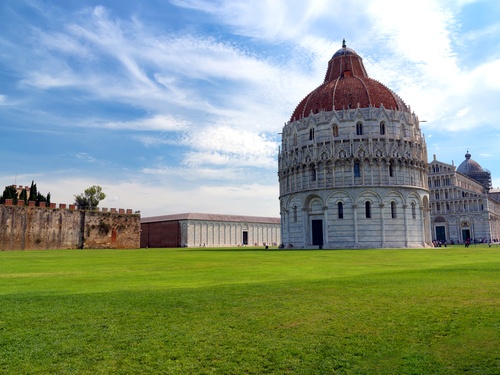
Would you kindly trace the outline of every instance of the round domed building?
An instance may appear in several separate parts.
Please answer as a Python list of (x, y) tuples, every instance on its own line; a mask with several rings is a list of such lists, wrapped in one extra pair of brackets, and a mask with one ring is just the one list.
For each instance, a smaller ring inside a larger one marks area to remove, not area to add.
[(485, 171), (477, 162), (471, 159), (471, 155), (468, 150), (465, 156), (465, 160), (461, 163), (457, 169), (457, 171), (477, 181), (483, 185), (488, 191), (491, 187), (491, 174), (489, 171)]
[(305, 248), (378, 248), (426, 247), (431, 245), (430, 230), (427, 149), (420, 130), (418, 118), (398, 95), (376, 80), (369, 78), (361, 58), (354, 50), (347, 48), (344, 41), (342, 48), (335, 53), (329, 62), (324, 82), (301, 101), (282, 130), (282, 140), (278, 160), (279, 168), (280, 202), (282, 243), (286, 246)]

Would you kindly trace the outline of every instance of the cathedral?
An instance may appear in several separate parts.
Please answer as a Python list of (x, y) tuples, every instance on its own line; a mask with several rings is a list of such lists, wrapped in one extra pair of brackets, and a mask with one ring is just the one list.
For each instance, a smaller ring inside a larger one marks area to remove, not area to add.
[(467, 151), (465, 159), (457, 168), (454, 163), (448, 164), (434, 159), (429, 165), (429, 180), (431, 212), (432, 236), (434, 240), (463, 243), (467, 240), (483, 241), (498, 240), (500, 236), (500, 189), (491, 189), (491, 173), (485, 170), (475, 161), (471, 158), (471, 154)]
[(279, 193), (281, 222), (281, 239), (284, 246), (302, 248), (420, 248), (431, 246), (431, 235), (427, 152), (425, 140), (421, 133), (418, 118), (398, 95), (381, 83), (368, 77), (361, 57), (353, 49), (346, 47), (345, 42), (329, 61), (324, 82), (301, 101), (282, 130), (282, 141), (278, 158)]

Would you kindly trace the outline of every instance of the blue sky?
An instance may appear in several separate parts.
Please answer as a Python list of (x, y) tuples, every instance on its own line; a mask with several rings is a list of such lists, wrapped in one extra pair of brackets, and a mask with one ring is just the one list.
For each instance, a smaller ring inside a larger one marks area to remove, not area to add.
[(329, 58), (341, 45), (343, 39), (362, 56), (369, 75), (396, 91), (425, 123), (421, 124), (427, 140), (429, 159), (435, 154), (440, 161), (460, 163), (469, 149), (473, 159), (492, 172), (494, 187), (500, 186), (500, 47), (500, 2), (459, 0), (379, 1), (202, 0), (138, 1), (71, 1), (3, 0), (0, 4), (0, 78), (1, 186), (16, 184), (29, 185), (33, 179), (42, 193), (51, 192), (53, 202), (72, 203), (74, 195), (95, 184), (101, 185), (108, 197), (100, 206), (139, 209), (146, 216), (185, 212), (203, 212), (271, 216), (279, 216), (277, 171), (278, 133), (302, 98), (323, 81)]

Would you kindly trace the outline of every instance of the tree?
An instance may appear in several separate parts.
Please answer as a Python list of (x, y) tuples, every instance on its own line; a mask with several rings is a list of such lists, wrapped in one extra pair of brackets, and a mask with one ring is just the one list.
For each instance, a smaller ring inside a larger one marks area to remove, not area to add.
[(102, 191), (102, 187), (95, 185), (88, 188), (83, 193), (79, 195), (75, 195), (75, 205), (78, 206), (78, 209), (89, 210), (95, 210), (97, 207), (100, 201), (104, 200), (106, 196)]
[(37, 195), (38, 197), (37, 191), (37, 187), (33, 180), (32, 179), (31, 189), (30, 187), (30, 192), (29, 201), (37, 201)]
[(9, 186), (7, 187), (6, 187), (1, 198), (1, 203), (5, 203), (5, 199), (12, 199), (12, 201), (13, 205), (17, 205), (17, 201), (18, 199), (17, 194), (17, 190), (13, 186)]
[(51, 201), (49, 200), (51, 200), (51, 196), (50, 191), (47, 195), (46, 199), (47, 205), (48, 206), (50, 206)]
[(23, 188), (19, 197), (19, 200), (24, 200), (24, 204), (27, 205), (28, 205), (28, 201), (27, 190), (24, 188)]

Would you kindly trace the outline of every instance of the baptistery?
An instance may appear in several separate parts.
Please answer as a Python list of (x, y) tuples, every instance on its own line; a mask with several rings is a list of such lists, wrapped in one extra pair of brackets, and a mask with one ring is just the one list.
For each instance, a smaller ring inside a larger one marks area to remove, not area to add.
[(418, 118), (397, 94), (378, 81), (369, 78), (360, 56), (352, 49), (347, 47), (344, 40), (342, 48), (337, 51), (329, 62), (324, 82), (309, 94), (299, 103), (288, 122), (284, 125), (278, 159), (279, 171), (280, 205), (282, 242), (286, 247), (309, 248), (379, 248), (426, 247), (431, 245), (430, 228), (427, 152), (424, 135), (422, 136)]

